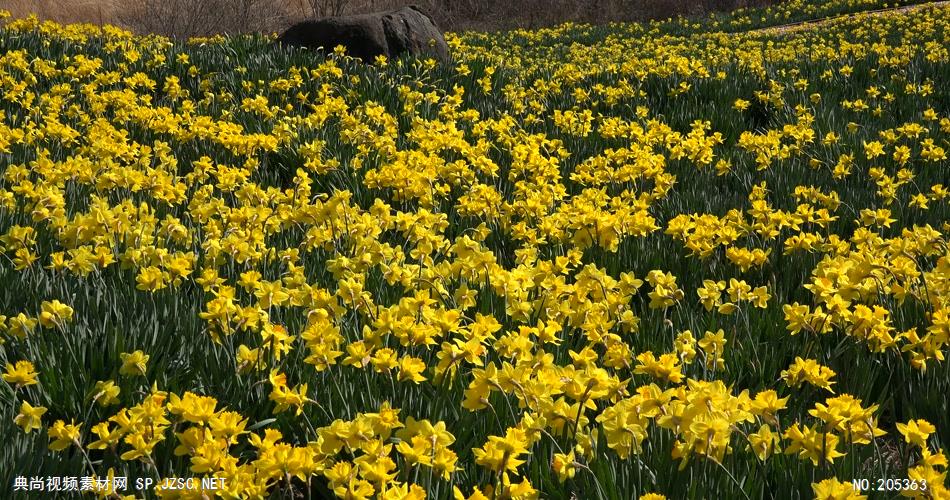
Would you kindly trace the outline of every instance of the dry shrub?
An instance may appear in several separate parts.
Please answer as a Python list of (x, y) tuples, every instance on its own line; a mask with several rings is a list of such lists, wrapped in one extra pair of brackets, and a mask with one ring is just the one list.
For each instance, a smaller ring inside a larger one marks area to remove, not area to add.
[(270, 31), (276, 26), (284, 23), (289, 16), (288, 9), (269, 0), (137, 0), (126, 4), (117, 17), (119, 23), (138, 32), (155, 33), (177, 38), (213, 35), (219, 33), (237, 33), (259, 31)]

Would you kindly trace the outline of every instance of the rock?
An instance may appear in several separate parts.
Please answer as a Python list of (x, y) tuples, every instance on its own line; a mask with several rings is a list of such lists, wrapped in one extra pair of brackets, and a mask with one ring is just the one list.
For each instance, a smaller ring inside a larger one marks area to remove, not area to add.
[(399, 10), (393, 11), (382, 16), (382, 20), (389, 51), (391, 57), (396, 57), (405, 52), (418, 56), (427, 56), (444, 63), (450, 62), (449, 51), (442, 32), (430, 17), (413, 5)]
[(444, 63), (450, 62), (448, 48), (443, 35), (430, 17), (414, 6), (409, 6), (394, 11), (335, 17), (306, 21), (296, 24), (283, 33), (278, 40), (282, 44), (322, 49), (330, 51), (339, 44), (345, 46), (349, 55), (359, 58), (365, 62), (373, 62), (379, 54), (391, 59), (406, 53), (419, 57), (428, 57)]

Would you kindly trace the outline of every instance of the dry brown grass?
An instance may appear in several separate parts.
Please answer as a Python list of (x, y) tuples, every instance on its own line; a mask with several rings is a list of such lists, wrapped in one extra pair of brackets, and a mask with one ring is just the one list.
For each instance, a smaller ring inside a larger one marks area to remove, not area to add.
[[(159, 6), (163, 10), (169, 10), (173, 7), (187, 11), (198, 11), (199, 4), (210, 4), (203, 0), (185, 0), (181, 1), (169, 0), (3, 0), (0, 4), (0, 9), (9, 10), (14, 17), (24, 17), (33, 14), (43, 20), (51, 20), (62, 23), (80, 23), (113, 24), (133, 29), (142, 28), (135, 25), (138, 17), (142, 16), (147, 6)], [(306, 0), (278, 0), (278, 1), (256, 2), (261, 4), (258, 12), (253, 13), (258, 17), (271, 17), (275, 12), (282, 16), (281, 21), (289, 22), (306, 16)], [(152, 19), (156, 24), (166, 20)], [(220, 12), (226, 9), (215, 6)], [(223, 7), (228, 0), (220, 4)]]
[[(35, 13), (38, 17), (65, 23), (82, 22), (115, 24), (140, 32), (154, 32), (179, 37), (209, 34), (219, 32), (279, 31), (296, 21), (313, 16), (312, 6), (327, 9), (341, 5), (344, 13), (368, 12), (412, 4), (420, 5), (446, 30), (480, 29), (487, 30), (521, 27), (535, 28), (570, 20), (588, 22), (643, 20), (682, 14), (695, 14), (711, 10), (727, 10), (738, 7), (775, 3), (774, 0), (457, 0), (1, 0), (0, 8), (10, 10), (16, 18)], [(239, 5), (247, 5), (249, 10), (241, 16), (233, 15)]]
[(36, 14), (39, 18), (52, 20), (63, 23), (95, 23), (99, 24), (113, 22), (117, 12), (117, 8), (113, 0), (5, 0), (0, 3), (0, 8), (10, 11), (14, 17), (25, 17), (31, 14)]
[[(0, 0), (0, 10), (9, 10), (15, 18), (35, 15), (42, 20), (50, 20), (62, 23), (86, 23), (118, 25), (138, 31), (158, 31), (168, 35), (177, 35), (174, 29), (152, 29), (163, 23), (174, 24), (174, 20), (153, 18), (156, 13), (179, 16), (191, 14), (211, 18), (220, 23), (225, 15), (232, 14), (237, 4), (243, 4), (244, 0)], [(309, 0), (252, 0), (246, 3), (254, 8), (247, 26), (206, 26), (208, 30), (225, 31), (248, 31), (260, 28), (279, 29), (298, 20), (314, 16)], [(395, 2), (383, 0), (336, 0), (347, 3), (347, 11), (367, 11), (375, 7), (388, 7)]]

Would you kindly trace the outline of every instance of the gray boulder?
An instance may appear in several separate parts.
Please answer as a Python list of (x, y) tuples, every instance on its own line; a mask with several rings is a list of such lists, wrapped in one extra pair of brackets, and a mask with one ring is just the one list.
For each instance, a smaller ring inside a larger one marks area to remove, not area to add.
[(450, 62), (448, 47), (442, 33), (430, 17), (414, 5), (391, 11), (358, 15), (342, 16), (306, 21), (296, 24), (283, 33), (278, 40), (281, 44), (323, 49), (328, 52), (338, 45), (345, 46), (348, 54), (370, 63), (379, 55), (384, 55), (388, 58), (396, 58), (406, 53), (419, 57), (428, 57), (444, 63)]

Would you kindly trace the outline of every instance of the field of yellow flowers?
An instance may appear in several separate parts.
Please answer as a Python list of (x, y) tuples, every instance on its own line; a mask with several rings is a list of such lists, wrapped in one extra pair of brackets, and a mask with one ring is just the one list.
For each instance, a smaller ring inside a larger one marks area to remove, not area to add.
[[(279, 47), (263, 36), (174, 41), (107, 28), (0, 19), (0, 497), (63, 497), (92, 492), (102, 497), (422, 499), (837, 498), (950, 498), (946, 477), (950, 423), (950, 159), (950, 6), (925, 6), (880, 15), (844, 17), (795, 31), (753, 31), (748, 28), (884, 6), (869, 0), (790, 1), (778, 7), (704, 19), (448, 35), (456, 64), (401, 58), (364, 66), (338, 50), (328, 54)], [(183, 483), (168, 478), (212, 478), (221, 482)]]

